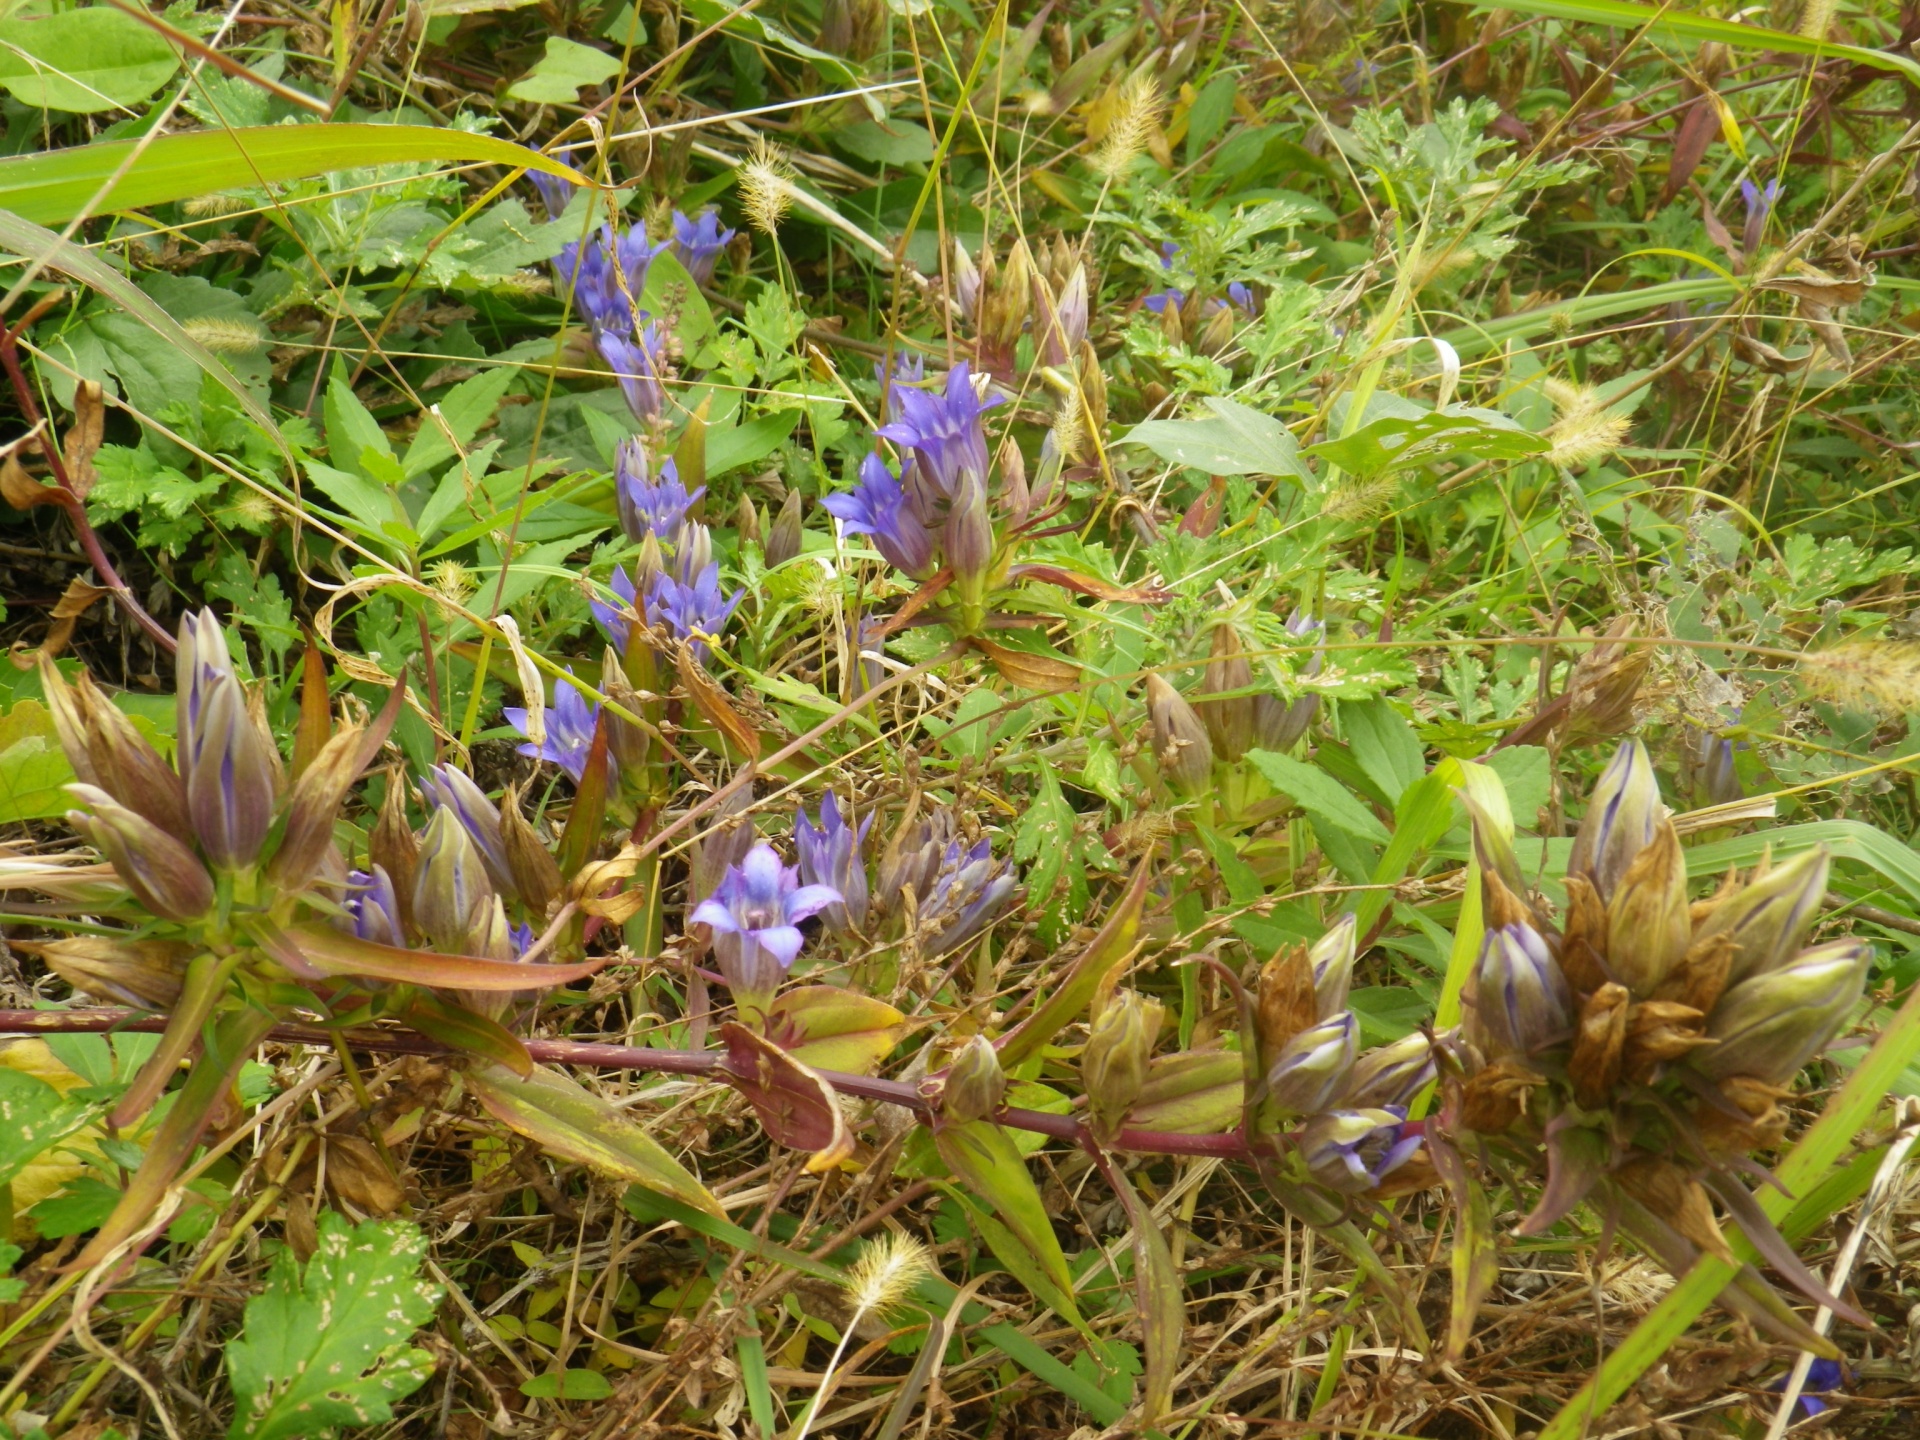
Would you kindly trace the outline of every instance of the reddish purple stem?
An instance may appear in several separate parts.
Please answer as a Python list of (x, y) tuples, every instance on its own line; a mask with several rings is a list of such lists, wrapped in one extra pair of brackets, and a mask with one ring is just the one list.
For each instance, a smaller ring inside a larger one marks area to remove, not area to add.
[[(725, 1051), (670, 1050), (558, 1040), (523, 1041), (533, 1060), (576, 1067), (706, 1076), (725, 1072), (729, 1061)], [(48, 1011), (0, 1010), (0, 1034), (159, 1033), (165, 1029), (166, 1019), (124, 1009), (91, 1008)], [(1110, 1149), (1134, 1153), (1248, 1158), (1252, 1153), (1242, 1133), (1186, 1134), (1122, 1128)], [(454, 1053), (433, 1041), (409, 1031), (331, 1031), (319, 1026), (285, 1024), (275, 1027), (269, 1038), (280, 1041), (331, 1046), (336, 1037), (356, 1048), (387, 1053), (437, 1055)], [(911, 1109), (923, 1120), (931, 1120), (937, 1111), (933, 1102), (910, 1083), (820, 1069), (821, 1076), (839, 1093)], [(1000, 1125), (1056, 1138), (1082, 1147), (1090, 1143), (1090, 1135), (1075, 1116), (1007, 1106), (993, 1116)]]

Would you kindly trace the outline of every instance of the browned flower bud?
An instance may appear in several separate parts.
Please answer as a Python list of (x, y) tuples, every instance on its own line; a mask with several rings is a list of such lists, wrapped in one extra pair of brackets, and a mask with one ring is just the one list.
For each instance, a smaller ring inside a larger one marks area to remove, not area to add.
[(1576, 663), (1566, 689), (1567, 705), (1560, 728), (1563, 743), (1578, 743), (1617, 736), (1632, 728), (1637, 697), (1646, 675), (1653, 652), (1651, 646), (1626, 644), (1632, 626), (1625, 618), (1614, 625), (1605, 643), (1592, 647)]
[(1643, 1085), (1651, 1082), (1660, 1066), (1685, 1055), (1696, 1047), (1713, 1043), (1701, 1033), (1705, 1015), (1699, 1010), (1671, 1001), (1653, 1000), (1632, 1005), (1628, 1014), (1624, 1051), (1624, 1076), (1632, 1084)]
[(1254, 1012), (1258, 1054), (1258, 1073), (1264, 1075), (1292, 1039), (1320, 1020), (1307, 945), (1297, 942), (1282, 947), (1262, 968), (1257, 984)]
[(1684, 854), (1672, 822), (1663, 818), (1655, 827), (1653, 839), (1630, 862), (1609, 903), (1607, 961), (1611, 973), (1638, 997), (1649, 998), (1686, 953), (1692, 936)]
[(769, 530), (764, 551), (765, 562), (770, 567), (778, 566), (798, 556), (802, 545), (802, 499), (799, 490), (790, 490), (777, 517)]
[[(608, 711), (608, 742), (612, 759), (623, 778), (634, 779), (643, 774), (650, 756), (651, 738), (647, 729)], [(629, 662), (625, 666), (612, 648), (608, 647), (602, 669), (602, 691), (608, 701), (634, 715), (644, 717), (644, 700), (626, 673), (631, 666), (631, 652), (642, 652), (649, 657), (653, 655), (649, 646), (631, 645)]]
[(950, 1064), (941, 1093), (940, 1112), (942, 1120), (956, 1124), (963, 1124), (991, 1116), (1003, 1102), (1007, 1083), (995, 1047), (986, 1037), (976, 1035), (963, 1045)]
[(198, 858), (182, 843), (139, 814), (122, 805), (97, 786), (77, 783), (66, 788), (90, 809), (67, 811), (67, 823), (88, 839), (107, 860), (141, 905), (157, 917), (182, 922), (199, 918), (211, 907), (214, 897), (213, 881)]
[(1734, 1258), (1714, 1216), (1711, 1203), (1704, 1189), (1685, 1170), (1669, 1161), (1650, 1157), (1629, 1161), (1614, 1172), (1614, 1180), (1623, 1191), (1707, 1253), (1733, 1264)]
[(1210, 655), (1202, 687), (1203, 700), (1197, 705), (1215, 749), (1228, 762), (1238, 761), (1255, 743), (1253, 695), (1249, 694), (1253, 683), (1250, 664), (1231, 625), (1216, 625), (1212, 631)]
[(1531, 1091), (1544, 1084), (1542, 1078), (1514, 1061), (1500, 1061), (1486, 1067), (1473, 1076), (1462, 1089), (1461, 1122), (1466, 1129), (1486, 1134), (1498, 1134), (1510, 1128), (1526, 1111)]
[(1211, 357), (1218, 356), (1228, 349), (1233, 342), (1237, 326), (1236, 316), (1232, 308), (1221, 308), (1213, 313), (1200, 329), (1191, 346), (1198, 353)]
[(1016, 239), (1009, 252), (1005, 266), (989, 281), (984, 269), (982, 273), (983, 291), (980, 304), (980, 337), (982, 344), (998, 356), (1010, 357), (1031, 312), (1033, 273), (1030, 252), (1024, 239)]
[(1153, 738), (1154, 754), (1161, 775), (1175, 790), (1190, 796), (1203, 792), (1210, 780), (1214, 758), (1206, 728), (1185, 698), (1157, 674), (1149, 674), (1146, 681), (1148, 715)]
[[(499, 812), (504, 851), (517, 893), (531, 914), (545, 917), (563, 890), (563, 880), (556, 861), (537, 833), (523, 815), (518, 788), (509, 785), (502, 796)], [(618, 677), (618, 669), (605, 672)]]
[[(103, 1000), (153, 1011), (170, 1011), (181, 995), (186, 965), (196, 948), (177, 941), (121, 939), (87, 935), (46, 942), (31, 947), (52, 970), (77, 989)], [(16, 948), (30, 948), (22, 942), (15, 942)]]
[(1586, 998), (1579, 1017), (1574, 1047), (1568, 1069), (1573, 1082), (1576, 1100), (1586, 1109), (1603, 1109), (1609, 1105), (1623, 1069), (1627, 1014), (1632, 999), (1624, 986), (1607, 982)]
[(70, 687), (53, 661), (42, 652), (38, 668), (51, 717), (64, 750), (79, 780), (95, 784), (181, 842), (190, 844), (192, 837), (184, 783), (175, 769), (142, 737), (129, 718), (96, 687), (84, 670)]
[(333, 834), (347, 790), (357, 778), (367, 758), (362, 747), (363, 727), (355, 725), (334, 734), (293, 784), (281, 841), (268, 867), (269, 882), (286, 892), (301, 889), (314, 877), (333, 842)]
[(1564, 880), (1567, 899), (1559, 957), (1560, 966), (1578, 995), (1589, 995), (1607, 983), (1609, 979), (1602, 953), (1608, 939), (1606, 910), (1592, 884), (1580, 875), (1567, 875)]
[(750, 544), (765, 550), (765, 527), (761, 512), (748, 495), (742, 493), (736, 505), (734, 522), (738, 541), (743, 548)]
[(411, 897), (418, 860), (419, 844), (406, 813), (406, 784), (402, 767), (394, 766), (387, 771), (386, 793), (379, 816), (367, 840), (370, 861), (383, 868), (391, 879), (405, 920), (411, 925)]

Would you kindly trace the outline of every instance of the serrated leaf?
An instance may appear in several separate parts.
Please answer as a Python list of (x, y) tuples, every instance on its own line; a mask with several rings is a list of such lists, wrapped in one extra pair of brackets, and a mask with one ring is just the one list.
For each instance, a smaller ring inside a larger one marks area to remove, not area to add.
[(429, 1320), (440, 1298), (440, 1288), (418, 1276), (427, 1248), (419, 1227), (404, 1222), (368, 1221), (350, 1228), (344, 1218), (330, 1211), (319, 1219), (317, 1249), (303, 1270), (290, 1249), (276, 1256), (263, 1293), (247, 1303), (243, 1334), (225, 1350), (229, 1376), (238, 1404), (228, 1440), (273, 1440), (324, 1435), (340, 1427), (381, 1424), (392, 1419), (392, 1402), (420, 1387), (435, 1366), (428, 1351), (406, 1345), (407, 1338)]
[(474, 1066), (467, 1074), (467, 1086), (492, 1116), (549, 1151), (721, 1217), (724, 1213), (715, 1199), (687, 1169), (648, 1134), (631, 1115), (606, 1103), (555, 1070), (537, 1067), (524, 1081), (500, 1065)]
[(1309, 476), (1300, 458), (1301, 450), (1290, 431), (1278, 419), (1234, 401), (1215, 396), (1206, 401), (1214, 415), (1196, 420), (1155, 420), (1136, 425), (1119, 443), (1144, 445), (1165, 460), (1213, 475), (1274, 475), (1304, 481)]

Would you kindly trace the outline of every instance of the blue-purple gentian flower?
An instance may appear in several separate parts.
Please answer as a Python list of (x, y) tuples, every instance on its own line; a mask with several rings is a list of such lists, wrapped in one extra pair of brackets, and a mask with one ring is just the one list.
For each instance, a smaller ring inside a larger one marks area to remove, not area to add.
[[(1844, 1388), (1845, 1374), (1841, 1361), (1815, 1358), (1812, 1362), (1796, 1406), (1795, 1419), (1809, 1418), (1831, 1409), (1830, 1402), (1817, 1398), (1818, 1394), (1831, 1394)], [(1784, 1391), (1791, 1377), (1790, 1371), (1772, 1382), (1767, 1388), (1774, 1391)]]
[(997, 395), (983, 402), (975, 388), (967, 363), (962, 361), (949, 370), (942, 393), (902, 386), (894, 390), (898, 418), (878, 430), (879, 436), (912, 451), (916, 472), (943, 500), (955, 497), (961, 473), (970, 473), (984, 482), (989, 465), (983, 413), (1002, 401)]
[(719, 255), (736, 233), (733, 229), (722, 229), (716, 213), (709, 208), (691, 219), (677, 210), (672, 215), (673, 238), (670, 243), (673, 255), (687, 270), (697, 285), (705, 286), (711, 283)]
[(824, 923), (838, 934), (864, 927), (868, 914), (869, 886), (861, 848), (874, 817), (870, 814), (856, 829), (843, 819), (835, 795), (829, 791), (821, 800), (819, 827), (812, 824), (803, 808), (797, 812), (794, 831), (799, 873), (805, 882), (834, 889), (843, 898), (820, 911)]
[(613, 327), (595, 327), (595, 345), (613, 372), (632, 414), (644, 424), (656, 420), (664, 407), (665, 394), (662, 376), (666, 367), (664, 349), (658, 327), (648, 320), (645, 312), (641, 312), (638, 329), (621, 330)]
[[(597, 704), (590, 703), (569, 675), (556, 680), (554, 702), (545, 712), (546, 737), (543, 744), (535, 745), (530, 741), (518, 747), (519, 754), (556, 763), (578, 783), (583, 777), (600, 708)], [(510, 725), (523, 736), (527, 736), (527, 710), (521, 707), (507, 707), (503, 712)]]
[(662, 460), (655, 478), (645, 444), (635, 437), (622, 442), (617, 450), (614, 473), (617, 514), (626, 537), (638, 545), (651, 533), (669, 550), (677, 543), (690, 510), (707, 492), (703, 485), (690, 492), (680, 479), (674, 459)]
[(665, 571), (655, 575), (646, 597), (646, 619), (687, 643), (695, 658), (704, 662), (709, 653), (709, 643), (720, 636), (732, 614), (744, 597), (744, 588), (727, 597), (720, 587), (718, 562), (710, 562), (689, 582)]
[(349, 872), (348, 885), (342, 903), (352, 933), (361, 940), (404, 949), (405, 941), (400, 921), (400, 910), (393, 882), (385, 868), (375, 863), (370, 871), (353, 870)]
[(737, 864), (729, 866), (712, 895), (693, 909), (688, 922), (710, 927), (713, 954), (742, 1014), (762, 1013), (805, 942), (799, 924), (844, 898), (832, 886), (800, 883), (798, 867), (785, 867), (771, 847), (759, 842)]
[(823, 497), (822, 507), (842, 521), (846, 533), (871, 536), (874, 547), (891, 566), (916, 579), (926, 578), (935, 567), (935, 536), (914, 497), (909, 494), (880, 455), (868, 454), (861, 463), (856, 489)]

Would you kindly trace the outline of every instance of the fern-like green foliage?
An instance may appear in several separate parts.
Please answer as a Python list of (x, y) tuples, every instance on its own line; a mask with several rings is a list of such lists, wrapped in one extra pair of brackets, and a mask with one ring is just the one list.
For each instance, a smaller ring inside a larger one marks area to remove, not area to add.
[(227, 1366), (237, 1405), (228, 1440), (277, 1440), (328, 1435), (339, 1427), (380, 1424), (392, 1419), (392, 1403), (417, 1389), (432, 1373), (430, 1353), (406, 1342), (431, 1315), (440, 1298), (440, 1288), (418, 1276), (426, 1244), (418, 1228), (407, 1223), (367, 1221), (351, 1228), (340, 1215), (329, 1213), (320, 1218), (318, 1249), (303, 1268), (289, 1251), (276, 1257), (264, 1292), (246, 1305), (244, 1334), (226, 1349)]

